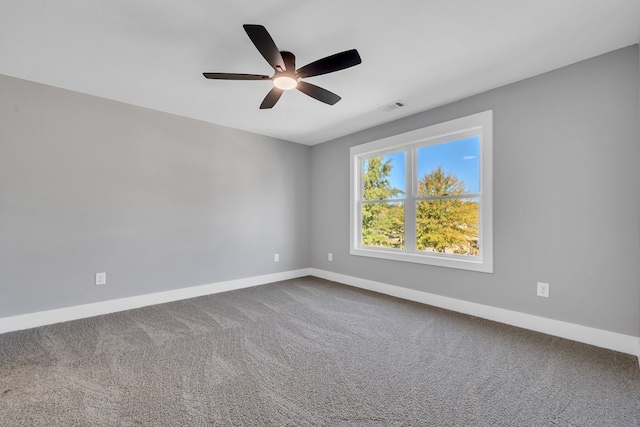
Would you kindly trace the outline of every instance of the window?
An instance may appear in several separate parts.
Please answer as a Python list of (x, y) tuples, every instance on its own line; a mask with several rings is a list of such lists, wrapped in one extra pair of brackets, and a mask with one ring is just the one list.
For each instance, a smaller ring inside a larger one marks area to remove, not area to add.
[(357, 146), (351, 148), (351, 254), (486, 272), (492, 272), (492, 110)]

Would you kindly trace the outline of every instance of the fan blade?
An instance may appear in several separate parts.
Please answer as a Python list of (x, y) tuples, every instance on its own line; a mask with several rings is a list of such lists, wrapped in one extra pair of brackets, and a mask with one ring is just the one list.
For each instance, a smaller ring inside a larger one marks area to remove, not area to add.
[(286, 67), (281, 54), (270, 35), (264, 26), (260, 25), (253, 25), (247, 24), (242, 26), (254, 45), (270, 65), (276, 70), (285, 71)]
[(210, 73), (206, 72), (202, 74), (208, 79), (236, 80), (263, 80), (270, 79), (270, 77), (266, 75), (249, 74), (227, 73)]
[(348, 68), (357, 65), (361, 63), (361, 59), (356, 49), (341, 52), (321, 59), (304, 66), (297, 70), (297, 75), (302, 78), (316, 76), (333, 72)]
[(292, 53), (287, 51), (283, 51), (282, 50), (281, 55), (286, 67), (292, 71), (295, 70), (295, 55)]
[(281, 96), (283, 92), (283, 90), (275, 87), (273, 87), (264, 99), (260, 106), (260, 109), (269, 109), (273, 107), (277, 102)]
[(329, 105), (333, 105), (339, 101), (341, 97), (325, 89), (315, 85), (306, 82), (300, 81), (297, 86), (297, 89), (309, 96), (314, 98)]

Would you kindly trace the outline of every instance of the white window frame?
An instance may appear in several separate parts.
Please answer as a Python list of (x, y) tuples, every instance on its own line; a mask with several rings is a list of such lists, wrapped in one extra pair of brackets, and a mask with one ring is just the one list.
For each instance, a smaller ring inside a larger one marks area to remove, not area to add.
[[(424, 264), (489, 273), (493, 273), (493, 245), (492, 190), (493, 112), (489, 110), (483, 112), (367, 143), (350, 148), (350, 254), (361, 256)], [(473, 194), (479, 201), (479, 256), (470, 256), (419, 251), (415, 248), (415, 216), (415, 205), (419, 198), (414, 184), (417, 182), (417, 159), (416, 150), (421, 147), (456, 141), (471, 136), (480, 136), (480, 183), (479, 194)], [(404, 197), (390, 200), (394, 202), (403, 202), (405, 207), (405, 247), (401, 249), (364, 246), (361, 244), (362, 228), (361, 214), (363, 161), (368, 158), (382, 156), (401, 151), (405, 152), (406, 193)]]

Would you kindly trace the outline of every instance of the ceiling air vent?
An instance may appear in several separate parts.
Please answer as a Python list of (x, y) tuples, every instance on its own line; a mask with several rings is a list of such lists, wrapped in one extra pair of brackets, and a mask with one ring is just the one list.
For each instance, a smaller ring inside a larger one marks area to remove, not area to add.
[(381, 107), (379, 107), (379, 109), (385, 112), (389, 112), (405, 106), (405, 103), (401, 101), (396, 101), (392, 103)]

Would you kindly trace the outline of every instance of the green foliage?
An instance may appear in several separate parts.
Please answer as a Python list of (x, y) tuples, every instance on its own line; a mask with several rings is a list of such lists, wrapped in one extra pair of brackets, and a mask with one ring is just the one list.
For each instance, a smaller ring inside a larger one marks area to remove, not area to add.
[(422, 197), (438, 196), (457, 195), (468, 193), (468, 192), (463, 181), (458, 180), (456, 176), (449, 174), (445, 174), (441, 166), (427, 174), (419, 181), (418, 188), (418, 195)]
[[(362, 243), (366, 246), (375, 246), (393, 248), (402, 248), (404, 244), (404, 204), (397, 202), (378, 202), (362, 204)], [(363, 178), (363, 184), (364, 200), (388, 200), (404, 193), (400, 190), (392, 187), (388, 178), (392, 171), (391, 159), (384, 161), (382, 157), (374, 157), (366, 160)]]
[[(418, 250), (446, 253), (472, 255), (478, 255), (478, 230), (479, 206), (476, 200), (453, 198), (451, 199), (438, 199), (418, 202), (416, 214), (417, 228), (416, 242)], [(422, 177), (418, 185), (418, 194), (423, 197), (433, 197), (465, 194), (468, 192), (463, 182), (453, 175), (444, 173), (441, 166)]]
[(402, 203), (372, 203), (363, 205), (362, 211), (362, 243), (366, 246), (375, 246), (391, 248), (400, 248), (404, 247), (404, 207)]
[(400, 190), (392, 187), (388, 178), (391, 173), (393, 167), (391, 164), (392, 160), (390, 159), (384, 162), (382, 157), (375, 157), (368, 159), (365, 163), (366, 170), (363, 175), (364, 195), (364, 200), (388, 200), (404, 193)]

